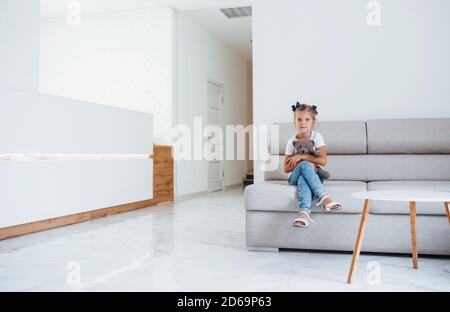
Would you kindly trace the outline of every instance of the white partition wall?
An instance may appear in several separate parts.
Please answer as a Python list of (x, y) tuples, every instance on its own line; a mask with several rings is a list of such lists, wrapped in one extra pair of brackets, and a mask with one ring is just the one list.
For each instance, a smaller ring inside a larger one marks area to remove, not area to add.
[[(0, 185), (0, 228), (15, 225), (93, 210), (152, 198), (153, 174), (152, 160), (150, 158), (153, 152), (153, 122), (151, 114), (30, 92), (16, 91), (1, 89), (0, 94), (0, 157)], [(51, 158), (48, 160), (38, 160), (43, 158)]]

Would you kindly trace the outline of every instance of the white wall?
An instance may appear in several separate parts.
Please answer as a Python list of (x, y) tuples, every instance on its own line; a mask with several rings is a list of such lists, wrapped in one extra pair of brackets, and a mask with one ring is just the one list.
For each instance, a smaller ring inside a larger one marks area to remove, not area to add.
[[(253, 68), (252, 63), (251, 61), (247, 61), (247, 124), (252, 125), (253, 123)], [(247, 161), (247, 172), (253, 172), (253, 161), (249, 159), (254, 157), (252, 153), (249, 157)], [(247, 143), (246, 144), (247, 148), (247, 152), (250, 153), (249, 146), (254, 144), (253, 143), (252, 139)]]
[[(223, 94), (225, 99), (222, 111), (223, 124), (239, 124), (246, 125), (246, 60), (209, 33), (181, 12), (177, 12), (176, 23), (176, 71), (177, 75), (176, 88), (175, 123), (187, 125), (193, 129), (194, 117), (199, 116), (203, 118), (205, 127), (207, 108), (207, 80), (211, 79), (224, 84)], [(179, 196), (198, 192), (207, 191), (207, 163), (203, 160), (185, 160), (175, 162), (175, 195)], [(246, 170), (245, 160), (235, 161), (224, 161), (225, 179), (225, 186), (241, 183)]]
[(19, 0), (0, 0), (0, 86), (9, 87), (20, 89), (30, 89), (35, 90), (37, 87), (39, 48), (39, 1)]
[[(263, 124), (292, 120), (291, 106), (298, 99), (318, 106), (320, 120), (361, 120), (381, 118), (450, 117), (450, 21), (448, 17), (450, 2), (446, 0), (379, 0), (381, 7), (381, 26), (367, 26), (366, 19), (368, 12), (366, 6), (369, 1), (353, 0), (342, 1), (324, 0), (280, 0), (275, 7), (272, 0), (260, 0), (253, 3), (254, 124)], [(255, 179), (261, 181), (262, 173), (255, 169)]]
[(42, 19), (40, 25), (41, 29), (39, 90), (49, 94), (67, 97), (139, 111), (151, 113), (155, 116), (154, 123), (155, 143), (169, 143), (164, 136), (172, 126), (173, 44), (173, 10), (167, 6), (158, 8), (144, 9), (129, 11), (81, 15), (80, 25), (68, 25), (63, 17)]
[[(19, 34), (30, 39), (25, 45), (17, 44), (16, 56), (10, 50), (0, 65), (11, 73), (11, 59), (25, 52), (25, 58), (13, 61), (19, 79), (33, 78), (35, 91), (39, 64), (39, 90), (44, 93), (146, 112), (155, 112), (154, 125), (156, 137), (160, 128), (171, 126), (171, 121), (192, 125), (195, 116), (201, 116), (206, 121), (206, 96), (207, 78), (223, 83), (225, 100), (222, 116), (224, 124), (247, 124), (246, 111), (246, 60), (182, 14), (177, 14), (176, 38), (173, 34), (174, 19), (167, 18), (174, 14), (170, 8), (162, 8), (156, 13), (155, 9), (85, 15), (81, 16), (81, 26), (69, 27), (65, 18), (50, 18), (39, 21), (39, 7), (32, 7), (31, 19), (25, 16), (14, 24), (14, 19), (23, 14), (33, 1), (20, 0), (20, 10), (11, 14), (16, 2), (12, 0), (2, 0), (1, 5), (8, 4), (9, 11), (2, 11), (2, 17), (11, 15), (6, 26), (1, 28), (2, 44), (12, 42), (9, 34)], [(188, 161), (176, 163), (176, 196), (183, 195), (207, 190), (206, 161)], [(225, 186), (242, 183), (246, 168), (245, 161), (225, 161)], [(35, 20), (22, 35), (19, 29), (26, 20)], [(177, 100), (171, 112), (165, 105), (173, 101), (175, 96)], [(155, 43), (162, 47), (164, 52), (157, 52), (153, 50)], [(167, 80), (170, 87), (176, 86), (176, 90), (165, 90)], [(33, 85), (19, 80), (19, 86)], [(174, 57), (174, 44), (177, 44), (177, 53)], [(176, 69), (171, 65), (176, 56)], [(64, 99), (58, 98), (61, 105), (65, 105)], [(170, 118), (160, 115), (163, 110)], [(39, 28), (41, 42), (39, 55)], [(164, 35), (170, 30), (171, 36)], [(157, 68), (156, 76), (152, 69)], [(155, 137), (155, 144), (160, 139)], [(29, 105), (39, 105), (33, 102)]]

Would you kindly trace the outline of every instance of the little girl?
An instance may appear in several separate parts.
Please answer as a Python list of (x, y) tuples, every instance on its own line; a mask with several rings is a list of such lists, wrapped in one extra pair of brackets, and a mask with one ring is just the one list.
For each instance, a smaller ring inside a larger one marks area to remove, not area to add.
[[(326, 145), (321, 134), (313, 131), (316, 123), (317, 107), (298, 103), (292, 106), (294, 114), (294, 124), (297, 130), (297, 134), (288, 140), (286, 148), (284, 166), (285, 172), (290, 173), (288, 181), (290, 185), (297, 185), (298, 198), (299, 202), (299, 217), (293, 221), (293, 226), (306, 227), (313, 221), (310, 216), (311, 208), (311, 204), (313, 197), (318, 198), (318, 205), (322, 205), (323, 210), (333, 212), (342, 209), (342, 205), (334, 201), (325, 193), (322, 185), (323, 181), (319, 177), (315, 171), (315, 165), (325, 166), (327, 160)], [(311, 155), (295, 154), (295, 150), (293, 145), (293, 141), (306, 138), (313, 140), (315, 150), (321, 153), (319, 158)]]

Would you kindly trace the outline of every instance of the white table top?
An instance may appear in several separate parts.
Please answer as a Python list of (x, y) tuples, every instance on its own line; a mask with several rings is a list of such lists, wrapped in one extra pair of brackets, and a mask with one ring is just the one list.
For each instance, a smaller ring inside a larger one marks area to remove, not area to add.
[(363, 199), (377, 200), (392, 201), (400, 201), (404, 202), (408, 201), (427, 202), (450, 202), (450, 192), (421, 191), (419, 190), (393, 190), (389, 191), (372, 191), (352, 193), (351, 195), (356, 198)]

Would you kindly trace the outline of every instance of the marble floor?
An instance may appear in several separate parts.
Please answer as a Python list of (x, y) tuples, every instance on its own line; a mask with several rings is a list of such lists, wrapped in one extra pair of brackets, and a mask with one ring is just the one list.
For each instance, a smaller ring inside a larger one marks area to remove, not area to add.
[(352, 286), (345, 283), (351, 255), (347, 253), (327, 253), (283, 250), (279, 252), (247, 251), (245, 247), (245, 224), (242, 188), (228, 190), (181, 200), (173, 204), (165, 204), (16, 238), (0, 241), (0, 291), (301, 291), (450, 291), (450, 258), (420, 258), (420, 270), (411, 270), (411, 258), (407, 256), (362, 255), (359, 260), (356, 274)]

